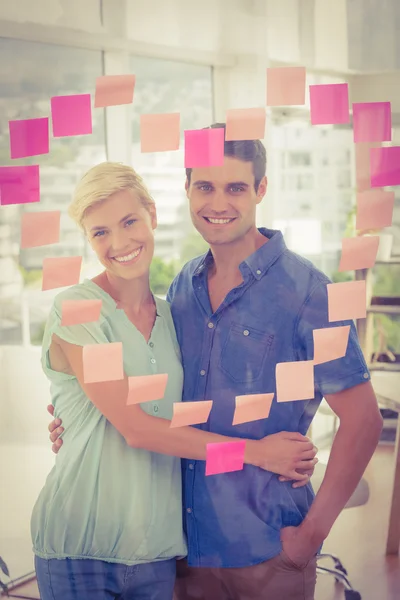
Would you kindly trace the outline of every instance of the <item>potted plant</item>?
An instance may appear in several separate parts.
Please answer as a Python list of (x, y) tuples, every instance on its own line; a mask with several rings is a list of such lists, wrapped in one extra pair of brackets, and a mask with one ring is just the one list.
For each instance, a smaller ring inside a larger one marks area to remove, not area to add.
[(8, 596), (8, 587), (6, 583), (2, 580), (2, 573), (8, 578), (10, 577), (8, 568), (6, 564), (2, 558), (0, 556), (0, 588), (1, 592), (7, 596)]

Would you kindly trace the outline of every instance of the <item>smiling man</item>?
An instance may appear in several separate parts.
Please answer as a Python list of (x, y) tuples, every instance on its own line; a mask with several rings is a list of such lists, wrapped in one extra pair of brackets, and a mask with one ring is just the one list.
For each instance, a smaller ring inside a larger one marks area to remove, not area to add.
[[(200, 427), (220, 434), (257, 439), (284, 430), (305, 434), (323, 397), (339, 417), (340, 423), (323, 483), (315, 499), (311, 485), (296, 488), (272, 474), (246, 465), (242, 471), (214, 476), (205, 476), (205, 462), (183, 460), (184, 517), (189, 549), (187, 561), (178, 562), (176, 600), (283, 600), (309, 600), (313, 598), (316, 578), (315, 556), (337, 517), (356, 487), (378, 443), (382, 421), (353, 322), (346, 357), (315, 366), (315, 396), (311, 400), (276, 403), (275, 369), (279, 362), (313, 360), (313, 329), (343, 325), (328, 322), (327, 287), (329, 279), (308, 261), (288, 250), (280, 231), (256, 228), (256, 207), (262, 200), (267, 190), (265, 149), (260, 141), (225, 142), (225, 161), (222, 167), (186, 169), (186, 188), (193, 224), (210, 246), (209, 253), (188, 263), (172, 283), (168, 296), (182, 353), (185, 376), (183, 401), (210, 399), (214, 402), (209, 421)], [(236, 396), (275, 392), (269, 418), (232, 426)], [(222, 123), (211, 127), (226, 127)]]

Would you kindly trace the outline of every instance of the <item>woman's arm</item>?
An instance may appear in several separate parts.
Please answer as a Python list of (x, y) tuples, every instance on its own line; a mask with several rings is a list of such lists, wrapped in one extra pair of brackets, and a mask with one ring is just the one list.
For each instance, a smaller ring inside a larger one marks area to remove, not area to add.
[[(224, 436), (189, 427), (170, 428), (170, 421), (147, 415), (139, 405), (127, 405), (127, 400), (129, 388), (127, 375), (121, 380), (97, 383), (85, 383), (83, 375), (83, 347), (66, 342), (54, 334), (52, 341), (61, 348), (73, 372), (86, 395), (92, 402), (123, 436), (129, 446), (188, 459), (206, 460), (206, 447), (208, 443), (238, 441), (238, 438)], [(247, 440), (244, 462), (301, 481), (307, 476), (296, 472), (296, 469), (310, 469), (316, 462), (314, 445), (301, 434), (284, 432), (259, 440)]]

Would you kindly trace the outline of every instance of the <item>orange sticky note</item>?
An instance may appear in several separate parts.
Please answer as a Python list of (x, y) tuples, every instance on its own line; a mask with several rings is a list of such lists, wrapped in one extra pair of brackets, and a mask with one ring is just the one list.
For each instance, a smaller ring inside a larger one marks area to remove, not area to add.
[(337, 283), (327, 284), (328, 302), (328, 310), (329, 322), (358, 319), (366, 317), (366, 283), (364, 279), (360, 281), (343, 282)]
[(62, 311), (61, 320), (61, 326), (68, 326), (91, 322), (96, 322), (99, 320), (101, 311), (102, 303), (101, 299), (86, 299), (84, 300), (64, 300), (61, 307)]
[(371, 178), (370, 155), (370, 148), (380, 146), (376, 143), (360, 143), (355, 145), (355, 162), (356, 184), (357, 191), (362, 192), (371, 189)]
[(305, 99), (306, 77), (306, 71), (305, 67), (280, 67), (276, 68), (267, 68), (267, 106), (296, 105), (305, 105)]
[(60, 219), (61, 215), (60, 211), (44, 211), (42, 212), (23, 212), (21, 220), (21, 247), (22, 249), (53, 244), (59, 242), (60, 234)]
[(346, 271), (370, 268), (375, 264), (377, 254), (379, 246), (379, 236), (357, 236), (359, 237), (347, 238), (342, 239), (342, 252), (339, 267), (339, 271)]
[(46, 258), (43, 259), (43, 274), (42, 291), (63, 287), (71, 286), (79, 283), (82, 260), (82, 256), (74, 256), (72, 257)]
[(266, 394), (256, 394), (236, 396), (236, 406), (232, 425), (236, 425), (262, 419), (268, 418), (270, 411), (274, 395), (273, 393), (268, 393)]
[(294, 362), (285, 362), (276, 364), (276, 374), (277, 402), (282, 402), (313, 399), (315, 394), (314, 387), (314, 365), (313, 361), (296, 361)]
[(314, 350), (314, 365), (316, 365), (331, 361), (345, 356), (347, 348), (350, 330), (350, 325), (345, 326), (331, 327), (313, 330)]
[(380, 229), (391, 226), (393, 217), (393, 213), (395, 198), (394, 192), (377, 189), (373, 189), (357, 194), (356, 230)]
[(85, 383), (93, 383), (120, 380), (124, 378), (123, 361), (123, 347), (121, 342), (114, 342), (112, 343), (87, 345), (83, 347), (83, 374)]
[(168, 379), (168, 374), (153, 374), (155, 375), (138, 376), (128, 377), (129, 389), (127, 400), (127, 405), (138, 404), (163, 399), (165, 392)]
[(254, 140), (263, 139), (265, 135), (266, 112), (264, 108), (248, 108), (244, 109), (231, 109), (227, 110), (226, 129), (225, 139), (228, 141), (249, 140)]
[(141, 152), (145, 153), (147, 152), (174, 151), (179, 149), (180, 141), (180, 113), (170, 113), (168, 114), (144, 114), (140, 115), (140, 128)]
[(195, 401), (193, 402), (177, 402), (173, 404), (173, 417), (171, 421), (170, 427), (179, 427), (199, 424), (207, 422), (212, 406), (212, 401)]
[(135, 75), (128, 74), (126, 75), (111, 75), (101, 76), (96, 78), (95, 102), (94, 104), (95, 108), (127, 104), (133, 103), (134, 88), (135, 86)]

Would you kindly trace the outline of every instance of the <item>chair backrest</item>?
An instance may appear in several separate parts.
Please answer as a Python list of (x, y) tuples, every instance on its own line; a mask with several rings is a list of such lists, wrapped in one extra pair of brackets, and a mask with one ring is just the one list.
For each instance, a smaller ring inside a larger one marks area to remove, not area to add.
[[(363, 478), (359, 483), (356, 489), (347, 503), (345, 508), (350, 508), (354, 507), (361, 506), (367, 503), (369, 498), (369, 486), (366, 480)], [(317, 493), (322, 483), (323, 479), (325, 475), (327, 465), (320, 462), (316, 464), (313, 476), (312, 475), (311, 482), (315, 493)]]

